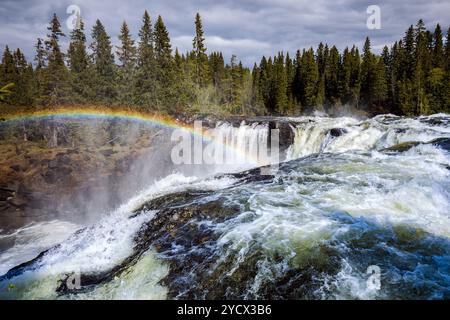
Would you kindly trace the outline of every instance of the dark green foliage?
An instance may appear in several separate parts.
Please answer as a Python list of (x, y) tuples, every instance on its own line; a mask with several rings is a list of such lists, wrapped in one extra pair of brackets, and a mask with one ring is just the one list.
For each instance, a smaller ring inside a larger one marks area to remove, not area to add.
[(116, 103), (122, 106), (132, 106), (134, 102), (133, 91), (129, 89), (135, 78), (136, 64), (136, 49), (134, 45), (134, 40), (132, 40), (128, 26), (125, 21), (122, 25), (119, 37), (121, 44), (117, 49), (117, 55), (119, 63), (117, 74), (116, 90), (117, 94)]
[[(71, 41), (69, 46), (68, 55), (68, 62), (71, 78), (71, 101), (76, 104), (89, 102), (89, 98), (94, 95), (89, 84), (90, 83), (93, 70), (86, 48), (86, 37), (84, 31), (84, 24), (80, 17), (78, 17), (79, 20), (76, 25), (77, 27), (71, 33), (70, 37)], [(39, 60), (38, 55), (36, 60)]]
[(40, 87), (40, 93), (39, 102), (44, 105), (49, 106), (55, 106), (69, 102), (69, 82), (70, 80), (68, 71), (64, 61), (64, 55), (61, 50), (59, 42), (60, 38), (65, 37), (65, 34), (62, 32), (60, 23), (55, 13), (47, 29), (48, 29), (49, 33), (45, 42), (45, 60), (47, 63), (46, 67), (42, 69), (42, 75)]
[(8, 46), (4, 50), (0, 67), (0, 87), (11, 83), (15, 83), (14, 90), (2, 98), (2, 103), (31, 107), (40, 105), (53, 106), (64, 104), (85, 104), (118, 105), (145, 111), (174, 114), (195, 112), (252, 115), (297, 115), (314, 110), (338, 110), (345, 105), (373, 114), (384, 112), (407, 115), (427, 114), (450, 111), (450, 60), (449, 29), (445, 37), (439, 24), (431, 31), (427, 30), (422, 20), (408, 28), (403, 38), (390, 47), (385, 46), (380, 55), (373, 53), (369, 37), (365, 42), (362, 55), (356, 46), (345, 48), (341, 54), (336, 46), (320, 43), (317, 49), (298, 50), (293, 58), (286, 52), (280, 52), (273, 57), (264, 57), (250, 69), (244, 67), (234, 54), (227, 64), (221, 52), (207, 53), (204, 31), (200, 14), (195, 15), (195, 33), (190, 51), (181, 54), (177, 49), (173, 52), (168, 31), (160, 15), (153, 26), (147, 10), (143, 16), (138, 38), (135, 42), (126, 23), (122, 25), (115, 59), (110, 38), (101, 22), (97, 20), (92, 30), (92, 42), (87, 46), (83, 22), (79, 16), (76, 27), (70, 34), (70, 44), (66, 55), (61, 51), (60, 42), (64, 35), (57, 17), (53, 16), (48, 28), (49, 32), (45, 40), (38, 38), (36, 45), (36, 54), (33, 68), (19, 49), (11, 50)]
[(162, 111), (172, 111), (170, 110), (164, 110), (164, 108), (171, 109), (173, 110), (176, 98), (174, 95), (174, 83), (175, 77), (174, 62), (169, 35), (161, 16), (159, 16), (155, 25), (154, 37), (155, 47), (155, 85), (157, 96), (155, 103), (157, 110)]
[(193, 40), (193, 46), (195, 57), (195, 80), (196, 84), (200, 87), (205, 87), (209, 81), (208, 60), (206, 52), (206, 47), (204, 43), (205, 40), (204, 35), (203, 28), (200, 15), (197, 12), (195, 19), (195, 32), (196, 34)]
[(6, 98), (12, 94), (12, 91), (11, 91), (14, 86), (14, 83), (10, 83), (0, 88), (0, 101), (5, 101)]
[(137, 69), (135, 73), (134, 86), (133, 90), (134, 94), (134, 103), (141, 108), (148, 111), (153, 110), (156, 100), (155, 73), (154, 39), (151, 20), (150, 16), (147, 11), (145, 11), (142, 22), (142, 26), (139, 32), (139, 41), (137, 51)]
[(116, 80), (116, 67), (110, 39), (102, 23), (98, 19), (92, 30), (92, 42), (90, 47), (92, 52), (91, 56), (93, 67), (92, 83), (95, 94), (92, 98), (94, 103), (99, 103), (107, 105), (113, 104), (116, 98), (115, 84)]

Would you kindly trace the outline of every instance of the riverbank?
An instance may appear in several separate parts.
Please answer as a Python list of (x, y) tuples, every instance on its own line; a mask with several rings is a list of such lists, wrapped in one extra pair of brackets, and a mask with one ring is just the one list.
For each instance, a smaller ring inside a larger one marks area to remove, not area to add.
[[(102, 201), (103, 210), (109, 210), (119, 203), (122, 198), (118, 193), (118, 186), (117, 181), (130, 172), (131, 167), (136, 160), (151, 150), (151, 135), (136, 134), (132, 143), (112, 141), (106, 136), (102, 139), (94, 139), (94, 132), (89, 136), (85, 136), (77, 141), (71, 139), (70, 143), (63, 140), (59, 146), (50, 148), (41, 135), (31, 133), (32, 129), (36, 131), (37, 123), (34, 128), (29, 128), (28, 141), (24, 141), (22, 135), (11, 132), (4, 134), (0, 142), (0, 210), (0, 225), (3, 233), (18, 228), (31, 222), (64, 216), (69, 220), (80, 219), (74, 215), (74, 210), (79, 210), (84, 198), (87, 203), (92, 200), (93, 195), (108, 195), (107, 201)], [(78, 126), (79, 133), (85, 134), (88, 130)], [(20, 130), (20, 126), (11, 130)]]

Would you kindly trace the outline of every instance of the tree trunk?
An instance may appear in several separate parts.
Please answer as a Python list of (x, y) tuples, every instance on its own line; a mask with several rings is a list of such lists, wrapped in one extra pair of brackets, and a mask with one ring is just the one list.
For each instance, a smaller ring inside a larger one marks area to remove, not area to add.
[(23, 134), (23, 138), (26, 143), (28, 140), (26, 128), (25, 123), (22, 123)]
[(58, 136), (57, 127), (56, 123), (53, 123), (53, 121), (50, 125), (50, 137), (48, 141), (48, 145), (50, 148), (54, 148), (58, 146)]

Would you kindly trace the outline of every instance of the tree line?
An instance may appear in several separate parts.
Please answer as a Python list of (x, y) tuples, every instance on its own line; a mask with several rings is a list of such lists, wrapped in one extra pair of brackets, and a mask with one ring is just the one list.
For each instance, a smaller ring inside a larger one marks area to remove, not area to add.
[(444, 45), (441, 27), (438, 23), (433, 33), (427, 30), (420, 19), (416, 26), (411, 26), (407, 31), (404, 38), (394, 43), (392, 47), (384, 46), (381, 55), (372, 54), (370, 38), (366, 38), (362, 54), (356, 46), (344, 49), (341, 54), (335, 46), (331, 47), (321, 42), (315, 52), (313, 48), (297, 52), (294, 60), (287, 54), (280, 53), (272, 58), (263, 57), (259, 65), (255, 64), (252, 74), (252, 105), (257, 109), (261, 108), (272, 114), (298, 114), (305, 110), (321, 106), (326, 110), (332, 107), (347, 105), (374, 113), (387, 112), (402, 115), (430, 114), (440, 112), (450, 112), (450, 48), (449, 41), (450, 29), (448, 30), (446, 44)]
[(282, 52), (273, 57), (262, 57), (260, 63), (254, 65), (252, 70), (243, 66), (234, 54), (227, 63), (221, 52), (207, 52), (201, 18), (198, 13), (195, 18), (195, 34), (190, 51), (183, 53), (172, 49), (169, 33), (160, 15), (154, 24), (147, 10), (143, 15), (137, 41), (133, 38), (126, 22), (122, 24), (119, 37), (120, 45), (114, 48), (109, 35), (100, 20), (96, 21), (91, 31), (91, 43), (87, 43), (84, 23), (79, 16), (76, 25), (69, 35), (70, 43), (67, 52), (63, 52), (60, 45), (61, 39), (67, 36), (62, 31), (58, 17), (54, 14), (49, 24), (47, 38), (38, 38), (35, 46), (36, 52), (33, 63), (28, 62), (20, 49), (12, 51), (6, 45), (0, 67), (0, 86), (15, 83), (10, 93), (3, 98), (3, 103), (31, 108), (50, 107), (65, 105), (93, 105), (126, 107), (142, 111), (164, 113), (173, 115), (195, 113), (259, 115), (297, 115), (319, 108), (325, 111), (347, 105), (371, 113), (389, 112), (402, 115), (415, 115), (442, 112), (450, 113), (450, 61), (449, 28), (445, 42), (439, 23), (432, 32), (426, 29), (422, 20), (407, 30), (403, 39), (396, 42), (390, 47), (385, 46), (380, 56), (372, 53), (370, 39), (366, 38), (362, 53), (356, 46), (344, 49), (342, 53), (335, 47), (320, 43), (316, 50), (312, 48), (297, 51), (294, 57)]

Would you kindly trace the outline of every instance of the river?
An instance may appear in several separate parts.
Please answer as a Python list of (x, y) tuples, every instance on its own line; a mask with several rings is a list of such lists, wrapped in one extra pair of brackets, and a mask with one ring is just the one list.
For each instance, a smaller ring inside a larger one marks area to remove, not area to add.
[[(29, 225), (3, 237), (14, 237), (15, 245), (0, 254), (0, 299), (225, 299), (450, 299), (450, 115), (439, 114), (413, 118), (382, 115), (369, 119), (314, 117), (284, 118), (292, 128), (293, 140), (280, 158), (282, 162), (270, 175), (262, 175), (252, 162), (238, 167), (220, 167), (203, 175), (177, 171), (162, 178), (142, 190), (114, 211), (94, 223), (85, 226), (62, 220), (53, 220)], [(256, 150), (255, 146), (266, 143), (270, 125), (263, 123), (234, 126), (226, 122), (218, 124), (217, 129), (234, 149)]]

